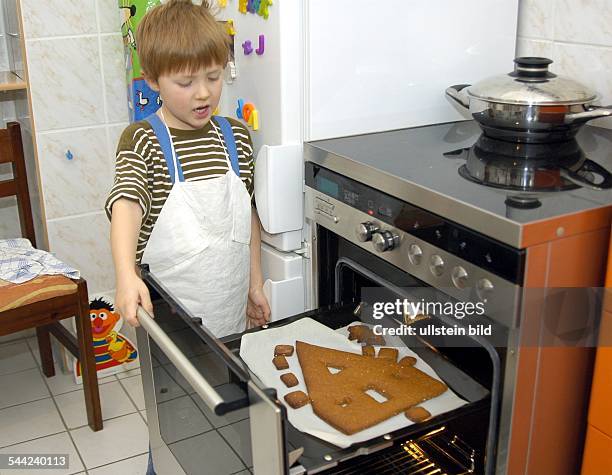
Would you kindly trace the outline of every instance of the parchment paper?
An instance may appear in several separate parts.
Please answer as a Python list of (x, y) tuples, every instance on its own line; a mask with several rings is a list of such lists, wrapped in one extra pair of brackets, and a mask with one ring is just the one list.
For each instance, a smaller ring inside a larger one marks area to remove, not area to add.
[[(298, 390), (307, 391), (296, 351), (291, 357), (286, 357), (290, 368), (286, 370), (277, 370), (272, 362), (275, 346), (281, 344), (295, 345), (296, 340), (328, 348), (361, 354), (361, 344), (347, 340), (348, 326), (335, 331), (311, 318), (303, 318), (293, 323), (280, 327), (243, 335), (241, 343), (240, 356), (263, 384), (276, 389), (280, 400), (286, 405), (289, 420), (296, 429), (308, 433), (342, 448), (377, 437), (413, 424), (403, 413), (350, 436), (346, 435), (332, 427), (314, 414), (310, 404), (298, 409), (293, 409), (286, 404), (283, 399), (286, 394)], [(419, 404), (435, 416), (468, 404), (449, 389), (444, 394)], [(414, 356), (417, 360), (415, 367), (436, 379), (441, 380), (432, 368), (428, 365), (411, 350), (399, 344), (395, 345), (399, 353), (398, 361), (405, 356)], [(300, 380), (298, 385), (288, 389), (280, 379), (280, 375), (290, 371)], [(391, 339), (385, 335), (388, 347), (393, 345)], [(354, 321), (350, 325), (363, 323)]]

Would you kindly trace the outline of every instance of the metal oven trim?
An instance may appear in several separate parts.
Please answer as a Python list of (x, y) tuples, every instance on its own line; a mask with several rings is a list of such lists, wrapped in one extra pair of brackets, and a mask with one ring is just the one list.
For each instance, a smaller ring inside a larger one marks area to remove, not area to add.
[[(501, 296), (497, 301), (493, 299), (487, 305), (487, 316), (508, 328), (517, 328), (519, 320), (520, 287), (490, 272), (481, 269), (473, 264), (400, 230), (378, 220), (340, 201), (318, 192), (310, 187), (306, 187), (305, 214), (307, 218), (341, 236), (365, 250), (373, 254), (372, 243), (357, 240), (354, 232), (359, 224), (368, 221), (395, 233), (399, 236), (400, 245), (390, 251), (382, 253), (375, 253), (376, 256), (392, 264), (435, 288), (442, 289), (452, 297), (462, 301), (475, 300), (474, 290), (475, 282), (469, 282), (464, 289), (454, 288), (447, 272), (439, 276), (432, 274), (425, 263), (434, 255), (440, 256), (444, 261), (459, 265), (467, 270), (468, 274), (488, 279), (498, 289), (502, 289)], [(418, 244), (423, 251), (423, 264), (415, 265), (411, 263), (407, 252), (403, 251), (401, 245), (405, 242)], [(316, 200), (330, 204), (331, 213), (316, 208)]]

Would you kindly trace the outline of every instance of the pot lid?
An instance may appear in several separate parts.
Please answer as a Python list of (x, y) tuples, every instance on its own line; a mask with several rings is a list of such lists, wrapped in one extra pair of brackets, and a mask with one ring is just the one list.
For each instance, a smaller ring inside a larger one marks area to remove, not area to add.
[(491, 77), (470, 86), (467, 90), (468, 94), (475, 98), (490, 102), (524, 105), (568, 105), (590, 103), (597, 99), (597, 94), (578, 82), (568, 78), (560, 77), (548, 71), (548, 67), (553, 61), (547, 58), (533, 57), (521, 57), (515, 59), (515, 70), (508, 74)]

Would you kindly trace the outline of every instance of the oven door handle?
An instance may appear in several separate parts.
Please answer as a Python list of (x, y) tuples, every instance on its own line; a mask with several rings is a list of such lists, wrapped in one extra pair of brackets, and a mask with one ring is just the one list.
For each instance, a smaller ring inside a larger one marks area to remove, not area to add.
[(213, 412), (220, 416), (241, 408), (249, 406), (248, 394), (237, 385), (233, 384), (222, 386), (225, 398), (203, 378), (198, 370), (193, 366), (189, 360), (167, 335), (155, 321), (153, 317), (139, 305), (137, 312), (138, 321), (147, 333), (151, 337), (180, 373), (185, 378), (200, 397)]

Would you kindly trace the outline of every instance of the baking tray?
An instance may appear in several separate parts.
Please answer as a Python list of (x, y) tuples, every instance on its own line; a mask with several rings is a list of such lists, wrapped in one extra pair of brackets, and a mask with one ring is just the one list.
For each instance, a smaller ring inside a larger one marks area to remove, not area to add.
[[(417, 337), (401, 337), (403, 342), (434, 370), (453, 392), (468, 403), (463, 406), (441, 414), (424, 422), (410, 425), (382, 436), (341, 448), (298, 430), (286, 418), (285, 422), (287, 451), (303, 447), (304, 451), (298, 462), (304, 467), (306, 473), (318, 473), (335, 466), (345, 460), (379, 451), (392, 445), (398, 441), (403, 442), (420, 436), (451, 421), (478, 413), (488, 412), (490, 405), (490, 392), (446, 358), (438, 351)], [(348, 305), (334, 305), (268, 324), (268, 329), (283, 326), (306, 317), (310, 318), (334, 330), (340, 329), (360, 319), (353, 314), (355, 304)], [(241, 335), (236, 335), (225, 340), (236, 356), (239, 352)], [(254, 328), (244, 333), (247, 334), (266, 330), (261, 328)], [(252, 379), (261, 383), (255, 375), (251, 374)]]

